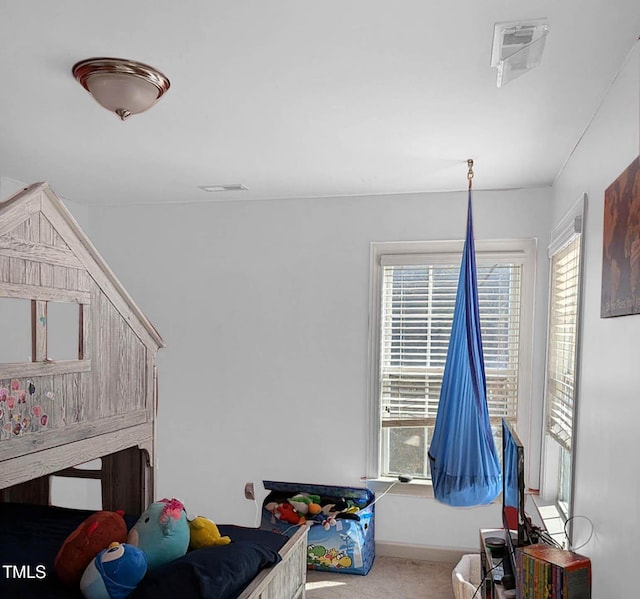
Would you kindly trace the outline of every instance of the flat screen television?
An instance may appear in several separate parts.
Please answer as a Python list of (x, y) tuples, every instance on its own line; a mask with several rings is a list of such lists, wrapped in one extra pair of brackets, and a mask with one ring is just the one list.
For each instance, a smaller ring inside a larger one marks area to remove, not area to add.
[(502, 434), (503, 496), (502, 517), (510, 565), (515, 569), (515, 548), (529, 544), (528, 521), (525, 512), (525, 483), (524, 460), (524, 447), (511, 424), (506, 420), (502, 418)]

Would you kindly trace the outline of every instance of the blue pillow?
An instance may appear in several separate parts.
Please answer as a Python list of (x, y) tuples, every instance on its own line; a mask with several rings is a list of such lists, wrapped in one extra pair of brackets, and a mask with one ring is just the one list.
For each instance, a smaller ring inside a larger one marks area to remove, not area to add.
[(263, 568), (276, 564), (281, 558), (278, 552), (263, 545), (247, 542), (235, 543), (232, 536), (232, 543), (228, 545), (208, 547), (189, 552), (184, 556), (149, 571), (129, 597), (129, 599), (174, 599), (178, 596), (182, 599), (235, 599)]

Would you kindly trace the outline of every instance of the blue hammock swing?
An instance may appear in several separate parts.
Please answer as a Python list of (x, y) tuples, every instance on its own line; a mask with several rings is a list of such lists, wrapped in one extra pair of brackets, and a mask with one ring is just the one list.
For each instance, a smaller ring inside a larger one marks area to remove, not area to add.
[(435, 499), (450, 506), (465, 507), (488, 504), (494, 500), (502, 490), (501, 467), (492, 434), (488, 413), (486, 394), (486, 383), (479, 316), (476, 266), (472, 221), (471, 182), (472, 173), (470, 164), (467, 231), (461, 265), (451, 333), (433, 438), (429, 450), (429, 456)]

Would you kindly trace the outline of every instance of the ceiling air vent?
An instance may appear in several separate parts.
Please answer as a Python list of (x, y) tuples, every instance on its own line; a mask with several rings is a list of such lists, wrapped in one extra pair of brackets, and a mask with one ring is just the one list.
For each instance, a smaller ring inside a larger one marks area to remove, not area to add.
[(495, 24), (491, 60), (491, 66), (498, 68), (497, 86), (501, 87), (516, 78), (540, 64), (546, 38), (550, 30), (546, 19), (536, 19), (531, 21), (517, 22), (507, 22)]
[(245, 185), (241, 184), (215, 184), (213, 185), (207, 185), (199, 186), (200, 189), (207, 192), (212, 192), (235, 191), (243, 191), (248, 189)]

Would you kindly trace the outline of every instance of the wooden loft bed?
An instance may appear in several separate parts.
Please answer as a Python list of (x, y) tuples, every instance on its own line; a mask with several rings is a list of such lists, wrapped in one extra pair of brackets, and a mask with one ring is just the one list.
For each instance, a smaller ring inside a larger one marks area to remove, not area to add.
[[(117, 506), (139, 513), (153, 500), (154, 492), (156, 376), (155, 357), (158, 349), (164, 346), (162, 338), (136, 305), (68, 211), (47, 184), (35, 184), (0, 205), (0, 303), (5, 298), (30, 303), (31, 323), (3, 323), (24, 326), (24, 335), (31, 335), (31, 358), (29, 362), (0, 364), (0, 388), (14, 395), (14, 403), (24, 394), (23, 422), (4, 423), (0, 435), (0, 487), (3, 499), (48, 503), (48, 475), (102, 456), (103, 509), (113, 509)], [(77, 336), (77, 355), (56, 362), (50, 359), (48, 345), (48, 309), (51, 302), (75, 306), (78, 326), (68, 334)]]
[[(101, 480), (103, 509), (139, 514), (155, 499), (155, 463), (157, 387), (156, 354), (165, 345), (160, 335), (133, 301), (67, 209), (46, 183), (33, 184), (0, 204), (0, 503), (50, 504), (50, 475), (92, 477)], [(258, 574), (241, 597), (303, 597), (306, 575), (306, 530), (303, 526), (280, 551), (282, 562)], [(57, 360), (51, 349), (51, 319), (60, 305), (64, 306), (74, 354)], [(16, 337), (30, 337), (30, 359), (7, 359), (5, 355)], [(103, 466), (98, 470), (78, 470), (74, 467), (100, 458)], [(17, 308), (20, 317), (8, 317)]]

